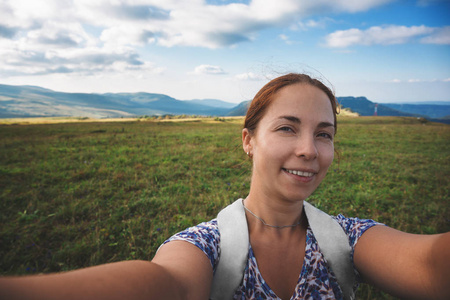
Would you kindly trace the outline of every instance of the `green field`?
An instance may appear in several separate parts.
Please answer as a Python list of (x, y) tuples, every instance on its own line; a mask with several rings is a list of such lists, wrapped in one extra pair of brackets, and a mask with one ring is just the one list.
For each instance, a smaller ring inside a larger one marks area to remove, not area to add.
[[(215, 217), (220, 208), (240, 197), (245, 197), (249, 189), (251, 165), (241, 147), (241, 120), (210, 119), (185, 122), (160, 122), (150, 121), (29, 125), (0, 125), (0, 274), (7, 275), (56, 272), (110, 262), (133, 259), (151, 259), (159, 245), (172, 234), (187, 227)], [(355, 118), (340, 117), (335, 146), (339, 153), (330, 169), (328, 176), (315, 193), (310, 197), (310, 201), (331, 214), (372, 218), (398, 229), (414, 233), (434, 233), (450, 231), (449, 209), (450, 181), (450, 126), (441, 124), (423, 123), (414, 118), (365, 117)], [(362, 286), (358, 299), (391, 299), (375, 289)]]

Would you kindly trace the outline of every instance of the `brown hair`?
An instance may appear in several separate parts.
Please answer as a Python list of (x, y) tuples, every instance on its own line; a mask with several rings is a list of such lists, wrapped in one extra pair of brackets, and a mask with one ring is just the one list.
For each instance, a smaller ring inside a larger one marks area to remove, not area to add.
[(317, 87), (327, 95), (330, 100), (332, 107), (334, 118), (334, 123), (335, 133), (337, 130), (336, 114), (338, 114), (337, 107), (337, 100), (330, 88), (317, 79), (312, 78), (305, 74), (290, 73), (274, 79), (269, 82), (256, 94), (249, 107), (245, 118), (244, 127), (248, 129), (251, 134), (255, 130), (259, 122), (263, 116), (267, 108), (272, 102), (276, 93), (282, 88), (293, 84), (302, 83)]

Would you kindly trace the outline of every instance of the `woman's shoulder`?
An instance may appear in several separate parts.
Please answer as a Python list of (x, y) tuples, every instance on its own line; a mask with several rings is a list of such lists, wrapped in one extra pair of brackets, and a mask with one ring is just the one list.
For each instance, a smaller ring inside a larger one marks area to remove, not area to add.
[(165, 244), (174, 241), (184, 241), (192, 244), (196, 246), (205, 253), (209, 259), (214, 270), (217, 264), (220, 253), (219, 245), (220, 241), (220, 235), (217, 223), (217, 219), (213, 219), (213, 220), (201, 223), (195, 226), (190, 227), (182, 231), (175, 234), (163, 243)]
[(385, 225), (371, 219), (365, 219), (354, 217), (346, 217), (341, 214), (338, 215), (333, 217), (343, 229), (346, 234), (349, 238), (350, 245), (353, 247), (355, 246), (358, 240), (362, 235), (367, 230), (374, 226), (381, 225)]
[(216, 239), (220, 238), (218, 226), (217, 219), (212, 219), (212, 220), (195, 225), (173, 235), (168, 241), (179, 238), (197, 238)]

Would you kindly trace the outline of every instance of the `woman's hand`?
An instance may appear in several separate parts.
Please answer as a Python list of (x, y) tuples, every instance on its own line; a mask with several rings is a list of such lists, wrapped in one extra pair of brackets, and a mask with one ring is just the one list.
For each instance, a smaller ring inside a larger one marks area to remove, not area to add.
[(0, 299), (44, 299), (48, 300), (55, 299), (110, 299), (208, 299), (210, 286), (212, 281), (212, 268), (208, 259), (197, 247), (185, 242), (172, 242), (163, 246), (152, 262), (146, 261), (126, 261), (108, 264), (62, 273), (30, 276), (0, 278)]
[(395, 296), (410, 299), (450, 299), (450, 233), (431, 235), (419, 235), (406, 233), (384, 226), (375, 226), (362, 235), (355, 248), (354, 259), (355, 265), (365, 281)]

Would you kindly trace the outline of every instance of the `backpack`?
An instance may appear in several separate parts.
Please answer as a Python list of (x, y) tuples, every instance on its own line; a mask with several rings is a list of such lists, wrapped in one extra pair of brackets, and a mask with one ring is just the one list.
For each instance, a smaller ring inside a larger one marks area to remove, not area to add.
[[(214, 276), (210, 295), (210, 299), (216, 300), (219, 299), (232, 299), (235, 292), (242, 281), (248, 257), (249, 238), (248, 229), (243, 203), (243, 199), (239, 199), (220, 211), (217, 217), (218, 226), (221, 238), (220, 243), (221, 254)], [(353, 287), (356, 281), (350, 256), (351, 250), (348, 238), (341, 226), (332, 217), (304, 201), (304, 210), (310, 226), (329, 267), (333, 270), (345, 299), (354, 299)]]

